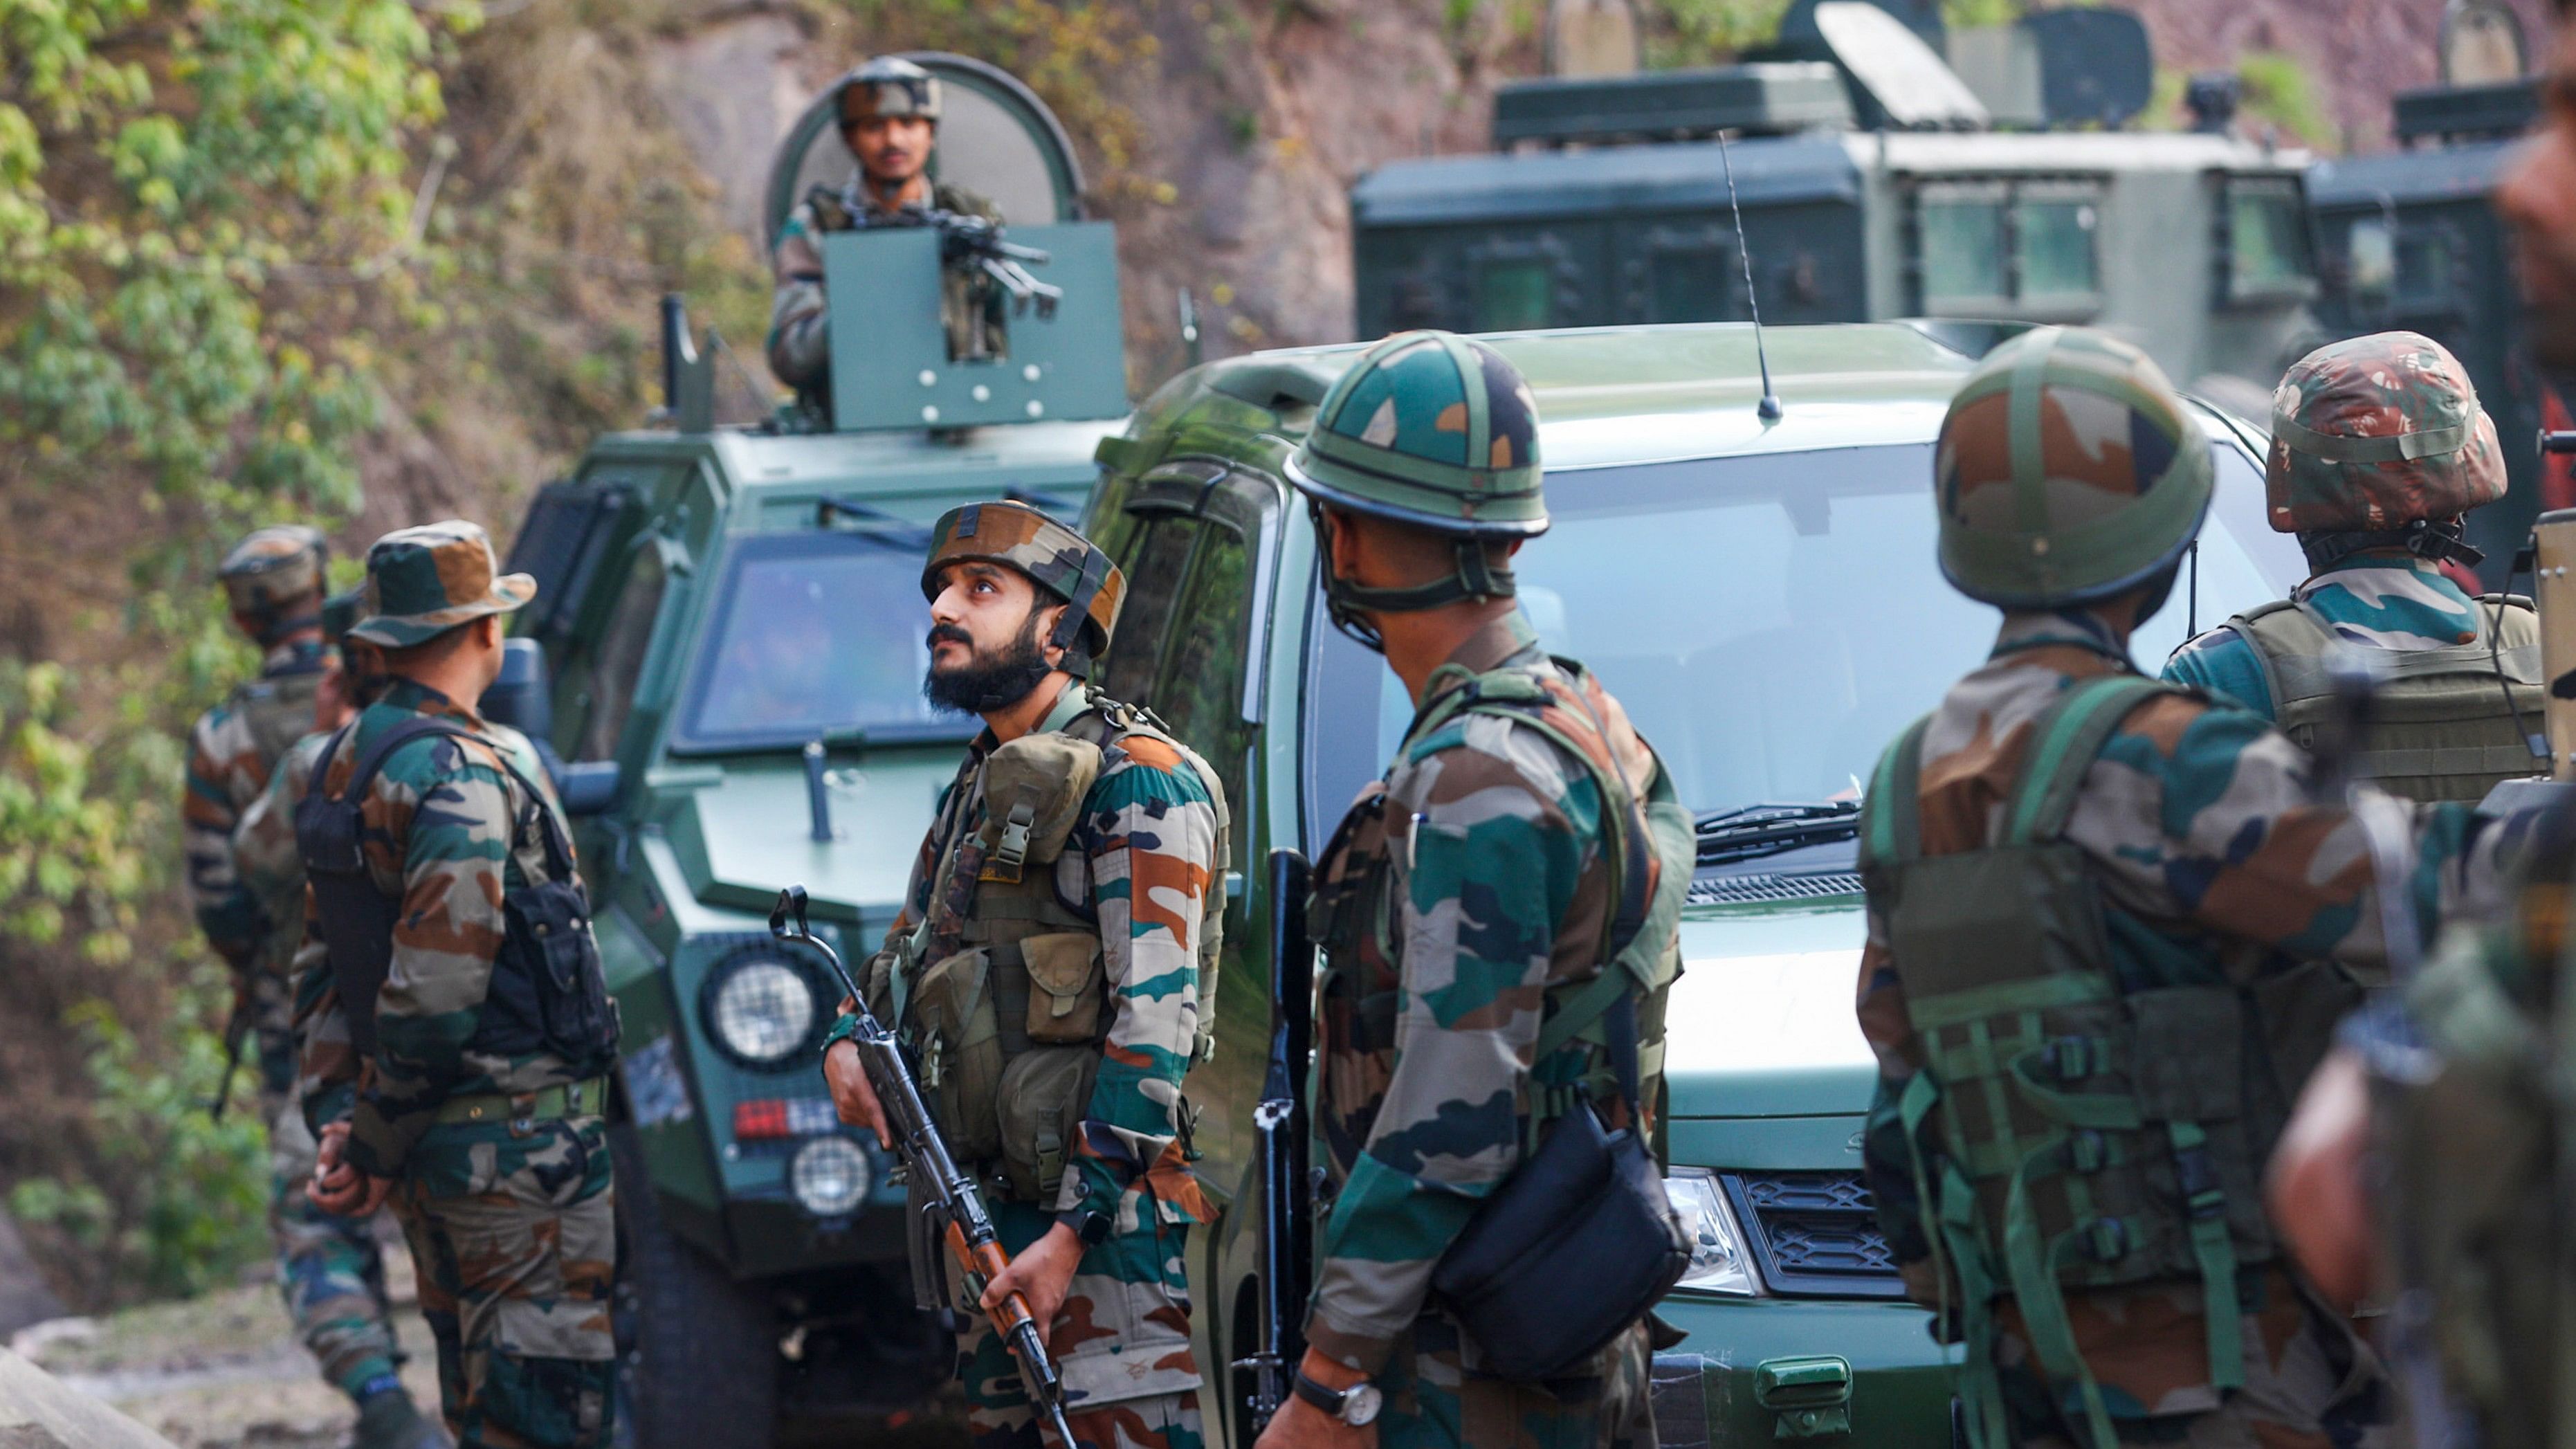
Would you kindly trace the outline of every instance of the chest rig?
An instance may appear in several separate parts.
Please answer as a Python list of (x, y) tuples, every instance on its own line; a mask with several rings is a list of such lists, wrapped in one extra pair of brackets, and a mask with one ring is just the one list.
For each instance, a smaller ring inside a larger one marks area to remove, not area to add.
[[(2119, 1443), (2100, 1390), (2076, 1348), (2064, 1292), (2196, 1277), (2202, 1286), (2211, 1385), (2243, 1387), (2238, 1269), (2276, 1256), (2260, 1198), (2261, 1169), (2283, 1124), (2273, 1051), (2254, 991), (2226, 984), (2125, 989), (2109, 943), (2124, 915), (2106, 903), (2082, 849), (2062, 837), (2090, 765), (2129, 712), (2173, 687), (2123, 674), (2073, 686), (2033, 725), (2033, 743), (2007, 801), (2001, 837), (1975, 849), (1927, 857), (1918, 832), (1921, 752), (1929, 717), (1910, 728), (1880, 761), (1864, 808), (1860, 861), (1872, 900), (1880, 906), (1923, 1062), (1899, 1102), (1927, 1234), (1968, 1355), (1961, 1390), (1974, 1449), (2001, 1449), (2011, 1441), (1991, 1354), (1996, 1300), (2014, 1300), (2040, 1365), (2055, 1383), (2075, 1385), (2092, 1449)], [(2286, 1065), (2301, 1080), (2314, 1061)]]
[(240, 686), (232, 698), (232, 708), (247, 728), (263, 766), (272, 770), (299, 739), (312, 731), (316, 699), (323, 673), (319, 663), (268, 675)]
[[(1590, 1102), (1612, 1128), (1628, 1126), (1631, 1101), (1660, 1137), (1665, 1013), (1670, 987), (1681, 971), (1677, 923), (1696, 861), (1692, 820), (1660, 766), (1645, 795), (1632, 788), (1588, 695), (1597, 688), (1579, 664), (1559, 658), (1552, 669), (1504, 666), (1439, 695), (1418, 715), (1397, 752), (1399, 762), (1416, 763), (1441, 747), (1441, 729), (1471, 713), (1504, 718), (1547, 737), (1591, 775), (1602, 802), (1601, 843), (1616, 923), (1605, 914), (1598, 974), (1550, 987), (1532, 1059), (1531, 1104), (1522, 1150), (1534, 1153), (1549, 1123)], [(1394, 889), (1391, 855), (1411, 845), (1394, 841), (1387, 816), (1389, 796), (1380, 781), (1351, 808), (1325, 850), (1309, 904), (1308, 931), (1326, 953), (1317, 1014), (1318, 1130), (1327, 1148), (1327, 1177), (1338, 1188), (1365, 1147), (1392, 1070), (1401, 978), (1397, 937), (1402, 905)], [(1624, 1090), (1613, 1033), (1634, 1043), (1637, 1082)], [(1432, 680), (1431, 692), (1465, 670), (1446, 665)]]
[[(1230, 817), (1214, 769), (1139, 709), (1092, 696), (1070, 720), (998, 746), (961, 776), (951, 799), (929, 913), (894, 965), (898, 1016), (922, 1065), (923, 1084), (954, 1155), (1019, 1201), (1051, 1200), (1084, 1116), (1113, 1019), (1096, 909), (1062, 899), (1057, 869), (1103, 766), (1105, 746), (1137, 735), (1164, 743), (1185, 761), (1215, 804), (1217, 827), (1212, 872), (1221, 874), (1230, 853)], [(1196, 949), (1199, 1013), (1195, 1056), (1211, 1054), (1224, 900), (1221, 885), (1204, 900)]]

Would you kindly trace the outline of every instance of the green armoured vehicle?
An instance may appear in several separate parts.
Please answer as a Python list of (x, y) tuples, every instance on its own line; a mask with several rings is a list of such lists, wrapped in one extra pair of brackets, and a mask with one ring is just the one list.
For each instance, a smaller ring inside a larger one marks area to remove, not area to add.
[[(1809, 323), (1918, 317), (2096, 325), (2137, 342), (2179, 382), (2243, 400), (2266, 395), (2298, 343), (2316, 334), (2306, 308), (2315, 290), (2301, 180), (2307, 155), (2222, 134), (2233, 102), (2222, 87), (2194, 90), (2206, 131), (2168, 134), (2114, 129), (2148, 102), (2152, 65), (2136, 17), (2104, 7), (2038, 11), (2012, 27), (1942, 33), (1937, 7), (1882, 0), (1885, 6), (1804, 1), (1791, 9), (1778, 44), (1744, 66), (1506, 84), (1494, 98), (1493, 154), (1394, 161), (1359, 179), (1351, 193), (1358, 336), (1429, 325), (1463, 331), (1747, 319), (1749, 278), (1763, 321)], [(1729, 208), (1740, 197), (1743, 236)]]
[[(1763, 422), (1753, 332), (1742, 325), (1643, 326), (1488, 336), (1535, 391), (1552, 528), (1515, 558), (1520, 604), (1548, 648), (1584, 659), (1663, 754), (1699, 824), (1699, 863), (1682, 929), (1686, 969), (1667, 1010), (1670, 1192), (1694, 1225), (1700, 1250), (1660, 1315), (1688, 1336), (1655, 1361), (1657, 1431), (1667, 1449), (1798, 1441), (1876, 1449), (1941, 1449), (1954, 1443), (1945, 1355), (1903, 1293), (1861, 1175), (1860, 1134), (1876, 1071), (1852, 1010), (1864, 924), (1854, 857), (1856, 797), (1882, 746), (1987, 654), (1998, 617), (1941, 580), (1930, 494), (1934, 434), (1972, 359), (1913, 327), (1869, 324), (1769, 329), (1770, 370), (1786, 415)], [(1126, 568), (1132, 591), (1103, 687), (1154, 710), (1214, 764), (1234, 805), (1235, 871), (1249, 883), (1227, 920), (1215, 1055), (1189, 1075), (1201, 1172), (1227, 1203), (1216, 1230), (1192, 1241), (1191, 1275), (1212, 1443), (1250, 1449), (1245, 1403), (1265, 1305), (1255, 1104), (1264, 1098), (1276, 892), (1267, 863), (1275, 850), (1319, 854), (1342, 812), (1402, 739), (1413, 705), (1382, 661), (1330, 626), (1319, 597), (1314, 526), (1280, 470), (1358, 347), (1256, 353), (1186, 371), (1141, 404), (1124, 436), (1107, 442), (1085, 529)], [(2280, 595), (2305, 572), (2294, 543), (2265, 526), (2260, 435), (2207, 408), (2217, 492), (2191, 577), (2132, 645), (2150, 669), (2197, 626)]]
[[(924, 226), (830, 233), (823, 245), (834, 336), (829, 387), (756, 427), (713, 427), (716, 358), (697, 358), (675, 300), (664, 304), (671, 427), (605, 436), (535, 502), (510, 555), (541, 587), (518, 621), (507, 709), (551, 745), (583, 813), (580, 844), (605, 968), (624, 1020), (618, 1153), (626, 1423), (643, 1449), (770, 1444), (778, 1415), (904, 1407), (950, 1370), (947, 1334), (912, 1303), (890, 1159), (834, 1118), (815, 1057), (837, 996), (821, 963), (771, 939), (763, 921), (781, 886), (806, 885), (817, 925), (853, 956), (871, 949), (893, 919), (933, 802), (979, 723), (934, 712), (923, 698), (925, 612), (917, 581), (929, 522), (955, 504), (1017, 493), (1071, 520), (1092, 488), (1094, 448), (1128, 410), (1111, 228), (1079, 219), (1076, 162), (1053, 118), (1021, 85), (973, 60), (918, 54), (947, 83), (939, 165), (1002, 207), (1011, 240), (1049, 253), (1031, 272), (1063, 293), (1052, 309), (1007, 315), (1008, 358), (951, 362), (941, 315), (941, 232)], [(827, 92), (782, 144), (768, 198), (772, 233), (811, 185), (838, 183), (851, 167)]]

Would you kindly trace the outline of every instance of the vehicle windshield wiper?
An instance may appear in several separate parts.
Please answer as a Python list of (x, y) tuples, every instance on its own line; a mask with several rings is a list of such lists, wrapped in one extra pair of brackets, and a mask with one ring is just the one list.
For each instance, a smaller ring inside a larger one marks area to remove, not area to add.
[(1858, 800), (1759, 803), (1701, 815), (1696, 820), (1697, 864), (1703, 867), (1768, 856), (1805, 846), (1857, 838), (1860, 807)]

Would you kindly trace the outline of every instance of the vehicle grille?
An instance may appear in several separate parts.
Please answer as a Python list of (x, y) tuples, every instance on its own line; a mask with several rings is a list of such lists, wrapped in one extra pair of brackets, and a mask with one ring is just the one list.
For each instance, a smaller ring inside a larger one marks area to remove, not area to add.
[(1693, 881), (1686, 896), (1689, 904), (1730, 904), (1820, 898), (1863, 893), (1862, 880), (1855, 872), (1833, 872), (1795, 875), (1761, 874), (1725, 876)]
[(1770, 1291), (1784, 1296), (1901, 1297), (1903, 1293), (1892, 1250), (1878, 1227), (1869, 1190), (1857, 1172), (1727, 1174), (1722, 1179), (1739, 1221), (1751, 1236), (1754, 1260)]

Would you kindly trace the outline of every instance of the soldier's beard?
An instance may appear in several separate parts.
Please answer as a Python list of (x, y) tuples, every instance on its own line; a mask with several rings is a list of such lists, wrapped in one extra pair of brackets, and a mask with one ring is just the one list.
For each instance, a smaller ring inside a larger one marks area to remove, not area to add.
[(927, 643), (955, 642), (967, 645), (972, 652), (968, 662), (942, 670), (935, 662), (925, 674), (923, 696), (936, 707), (972, 714), (985, 714), (1018, 703), (1036, 689), (1052, 670), (1037, 636), (1044, 612), (1034, 607), (1015, 638), (1000, 650), (991, 652), (976, 648), (970, 635), (956, 625), (934, 625), (928, 636)]

